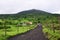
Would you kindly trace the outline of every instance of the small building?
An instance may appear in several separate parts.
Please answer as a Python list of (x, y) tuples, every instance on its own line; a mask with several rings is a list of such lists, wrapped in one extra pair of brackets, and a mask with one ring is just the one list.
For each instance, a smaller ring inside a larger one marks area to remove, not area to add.
[(33, 23), (31, 22), (27, 22), (25, 23), (31, 25)]

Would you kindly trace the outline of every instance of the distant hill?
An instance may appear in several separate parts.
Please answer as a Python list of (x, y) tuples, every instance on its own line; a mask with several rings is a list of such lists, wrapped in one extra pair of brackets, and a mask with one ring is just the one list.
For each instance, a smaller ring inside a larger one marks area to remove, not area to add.
[(32, 9), (31, 10), (27, 10), (25, 11), (19, 12), (16, 14), (0, 14), (0, 18), (3, 19), (7, 19), (5, 18), (10, 19), (19, 19), (21, 17), (28, 16), (26, 15), (30, 15), (34, 16), (32, 15), (36, 16), (40, 16), (41, 15), (46, 16), (47, 15), (48, 16), (53, 15), (51, 13), (40, 10)]
[[(17, 14), (23, 13), (21, 14), (26, 13), (36, 13), (39, 14), (37, 13), (42, 14), (48, 14), (48, 12), (47, 12), (40, 10), (34, 9), (30, 9), (32, 10), (28, 10), (20, 12)], [(49, 14), (50, 14), (51, 13), (49, 13)]]

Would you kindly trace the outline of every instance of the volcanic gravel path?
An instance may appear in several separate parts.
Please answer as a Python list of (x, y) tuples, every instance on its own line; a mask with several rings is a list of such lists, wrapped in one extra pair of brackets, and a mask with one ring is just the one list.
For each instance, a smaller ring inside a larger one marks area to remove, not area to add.
[(25, 33), (16, 35), (12, 37), (8, 38), (8, 40), (48, 40), (43, 33), (42, 29), (43, 29), (41, 24), (38, 24), (36, 28)]

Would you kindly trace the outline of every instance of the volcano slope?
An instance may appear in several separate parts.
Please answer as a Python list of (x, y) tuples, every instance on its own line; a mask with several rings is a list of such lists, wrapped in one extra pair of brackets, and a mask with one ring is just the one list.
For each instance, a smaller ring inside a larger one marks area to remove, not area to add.
[(36, 28), (25, 33), (16, 35), (7, 39), (8, 40), (48, 40), (44, 35), (42, 29), (42, 25), (40, 24), (38, 24)]

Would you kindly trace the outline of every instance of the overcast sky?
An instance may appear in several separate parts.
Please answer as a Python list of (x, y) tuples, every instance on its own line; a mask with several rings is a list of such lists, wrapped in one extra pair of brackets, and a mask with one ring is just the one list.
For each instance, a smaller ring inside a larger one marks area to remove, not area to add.
[(49, 12), (53, 12), (60, 11), (60, 0), (0, 0), (0, 14), (4, 14), (7, 13), (7, 14), (20, 12), (21, 11), (32, 9), (37, 9)]

